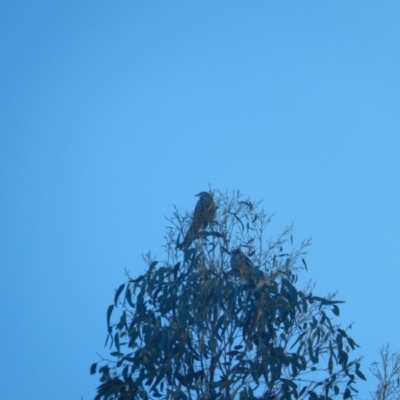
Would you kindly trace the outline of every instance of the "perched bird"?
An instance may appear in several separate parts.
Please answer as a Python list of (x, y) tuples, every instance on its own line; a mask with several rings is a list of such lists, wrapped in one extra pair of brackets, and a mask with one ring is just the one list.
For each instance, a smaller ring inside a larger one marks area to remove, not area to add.
[(231, 253), (230, 265), (232, 270), (235, 274), (240, 276), (242, 278), (254, 269), (254, 263), (249, 259), (251, 258), (247, 257), (239, 248), (234, 250)]
[(196, 205), (194, 212), (192, 221), (183, 241), (178, 247), (185, 249), (189, 248), (191, 244), (198, 236), (199, 231), (206, 229), (209, 224), (213, 224), (214, 222), (217, 206), (214, 200), (212, 195), (208, 192), (201, 192), (196, 195), (199, 199)]

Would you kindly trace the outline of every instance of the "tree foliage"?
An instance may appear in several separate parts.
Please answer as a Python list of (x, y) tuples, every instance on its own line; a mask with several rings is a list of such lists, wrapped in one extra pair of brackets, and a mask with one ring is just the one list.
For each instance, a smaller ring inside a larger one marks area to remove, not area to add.
[[(177, 246), (191, 224), (191, 213), (182, 214), (175, 208), (166, 236), (164, 261), (158, 262), (148, 253), (144, 258), (148, 266), (144, 274), (136, 278), (130, 277), (116, 291), (113, 304), (107, 309), (108, 341), (112, 350), (109, 358), (92, 365), (91, 373), (99, 373), (101, 382), (96, 399), (244, 399), (323, 399), (337, 397), (350, 398), (354, 392), (357, 378), (365, 379), (360, 369), (360, 359), (350, 359), (350, 354), (358, 345), (334, 320), (339, 314), (339, 302), (332, 296), (316, 296), (310, 283), (301, 290), (296, 287), (299, 272), (307, 268), (304, 257), (309, 241), (303, 241), (297, 250), (293, 248), (292, 227), (288, 227), (274, 241), (264, 237), (270, 218), (260, 207), (237, 192), (231, 196), (218, 192), (212, 192), (218, 207), (215, 223), (200, 234), (189, 249), (182, 251)], [(238, 274), (230, 268), (231, 251), (240, 247), (255, 266), (244, 274)]]
[(370, 394), (373, 400), (400, 400), (400, 355), (397, 353), (392, 353), (390, 350), (389, 345), (381, 348), (379, 352), (380, 354), (380, 363), (375, 362), (370, 369), (372, 373), (378, 380), (378, 385), (376, 391)]

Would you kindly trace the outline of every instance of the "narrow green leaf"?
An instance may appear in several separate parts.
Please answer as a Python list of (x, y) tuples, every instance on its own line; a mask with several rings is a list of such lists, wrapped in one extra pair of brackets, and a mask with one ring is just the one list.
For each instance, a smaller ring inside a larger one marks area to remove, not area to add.
[(255, 238), (251, 237), (253, 238), (251, 238), (247, 241), (245, 246), (248, 248), (251, 248), (252, 247), (255, 240)]
[(359, 370), (356, 371), (357, 376), (363, 380), (367, 380), (364, 374)]
[(328, 300), (319, 296), (313, 296), (308, 300), (312, 300), (317, 301), (321, 303), (321, 307), (323, 305), (328, 305), (341, 304), (345, 303), (344, 301), (334, 300)]
[(240, 218), (234, 213), (232, 213), (228, 211), (228, 213), (234, 217), (240, 224), (242, 228), (242, 232), (244, 229), (244, 225)]
[(117, 349), (118, 353), (120, 352), (119, 335), (119, 334), (117, 331), (114, 336), (114, 340), (116, 349)]
[(332, 355), (330, 355), (328, 363), (328, 370), (331, 375), (332, 375), (333, 371), (333, 359)]
[(120, 357), (124, 356), (124, 354), (116, 351), (117, 352), (111, 352), (110, 355), (114, 357)]
[(312, 344), (310, 339), (307, 340), (308, 346), (308, 353), (313, 364), (315, 364), (317, 361), (316, 357), (314, 356)]
[(158, 385), (163, 379), (165, 374), (164, 370), (160, 370), (157, 377), (156, 378), (156, 379), (150, 390), (156, 390), (156, 388)]
[(113, 342), (113, 338), (111, 334), (111, 329), (110, 329), (108, 334), (107, 335), (106, 340), (104, 346), (105, 347), (107, 346), (109, 338), (111, 340), (110, 347), (111, 349)]
[(144, 279), (144, 275), (140, 275), (138, 278), (130, 280), (130, 282), (135, 283), (136, 283)]
[(347, 337), (348, 342), (351, 347), (353, 350), (357, 347), (359, 347), (353, 339), (349, 337)]
[(125, 284), (124, 284), (120, 285), (120, 286), (116, 292), (114, 299), (114, 305), (117, 306), (117, 302), (120, 295), (125, 286)]
[(331, 300), (322, 299), (321, 303), (323, 304), (321, 305), (327, 305), (344, 304), (345, 302), (346, 301)]
[(128, 370), (129, 366), (127, 365), (123, 368), (122, 375), (125, 381), (129, 380), (128, 379)]
[(254, 208), (252, 203), (248, 201), (239, 201), (238, 204), (243, 204), (247, 206), (250, 210), (254, 210), (252, 209)]
[(108, 332), (111, 332), (112, 329), (110, 325), (110, 320), (111, 316), (114, 306), (115, 305), (111, 305), (108, 307), (107, 314), (107, 322)]
[(126, 293), (125, 292), (125, 297), (128, 303), (131, 307), (134, 307), (134, 305), (132, 301), (132, 295), (131, 290), (129, 286), (127, 286)]
[(173, 271), (174, 276), (176, 276), (179, 270), (181, 263), (179, 262), (174, 266)]
[(342, 351), (339, 352), (339, 361), (343, 368), (346, 369), (347, 369), (348, 356), (347, 352), (346, 352), (342, 350)]
[(124, 310), (121, 316), (120, 320), (118, 324), (118, 328), (119, 330), (123, 330), (126, 325), (126, 311)]
[(293, 344), (290, 348), (291, 349), (302, 339), (307, 332), (304, 332), (300, 335), (299, 335), (295, 342)]
[(221, 246), (220, 249), (225, 253), (229, 254), (230, 256), (231, 253), (228, 249), (223, 246)]
[(216, 231), (200, 231), (202, 232), (198, 232), (198, 237), (205, 238), (209, 237), (210, 236), (221, 238), (223, 237), (221, 233)]

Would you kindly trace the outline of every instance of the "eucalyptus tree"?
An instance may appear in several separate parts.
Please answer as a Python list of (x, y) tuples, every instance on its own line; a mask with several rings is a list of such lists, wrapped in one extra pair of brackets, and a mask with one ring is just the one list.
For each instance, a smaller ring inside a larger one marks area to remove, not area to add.
[[(91, 365), (91, 373), (101, 375), (96, 399), (191, 399), (196, 400), (227, 399), (326, 399), (338, 396), (348, 398), (357, 392), (355, 385), (358, 379), (366, 379), (360, 369), (360, 359), (351, 355), (358, 345), (337, 322), (340, 301), (336, 300), (334, 295), (318, 296), (313, 293), (315, 287), (310, 283), (301, 288), (297, 288), (299, 274), (307, 269), (305, 254), (310, 241), (305, 239), (296, 249), (293, 244), (292, 226), (286, 227), (281, 234), (272, 239), (267, 236), (270, 218), (261, 207), (261, 203), (256, 203), (236, 192), (231, 195), (215, 191), (211, 193), (215, 207), (212, 220), (205, 224), (193, 224), (193, 213), (181, 213), (175, 206), (166, 232), (164, 260), (155, 260), (149, 252), (143, 259), (147, 266), (144, 274), (137, 277), (127, 275), (127, 279), (116, 291), (113, 302), (107, 310), (107, 344), (111, 349), (110, 355)], [(190, 240), (181, 241), (190, 232)], [(201, 227), (194, 232), (193, 225)]]

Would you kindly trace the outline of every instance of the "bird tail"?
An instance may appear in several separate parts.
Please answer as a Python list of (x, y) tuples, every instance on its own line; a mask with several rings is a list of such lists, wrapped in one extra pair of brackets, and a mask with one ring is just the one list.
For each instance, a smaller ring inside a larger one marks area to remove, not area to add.
[(199, 237), (198, 233), (198, 229), (192, 224), (186, 234), (183, 241), (177, 246), (179, 249), (183, 250), (187, 250), (195, 239)]

